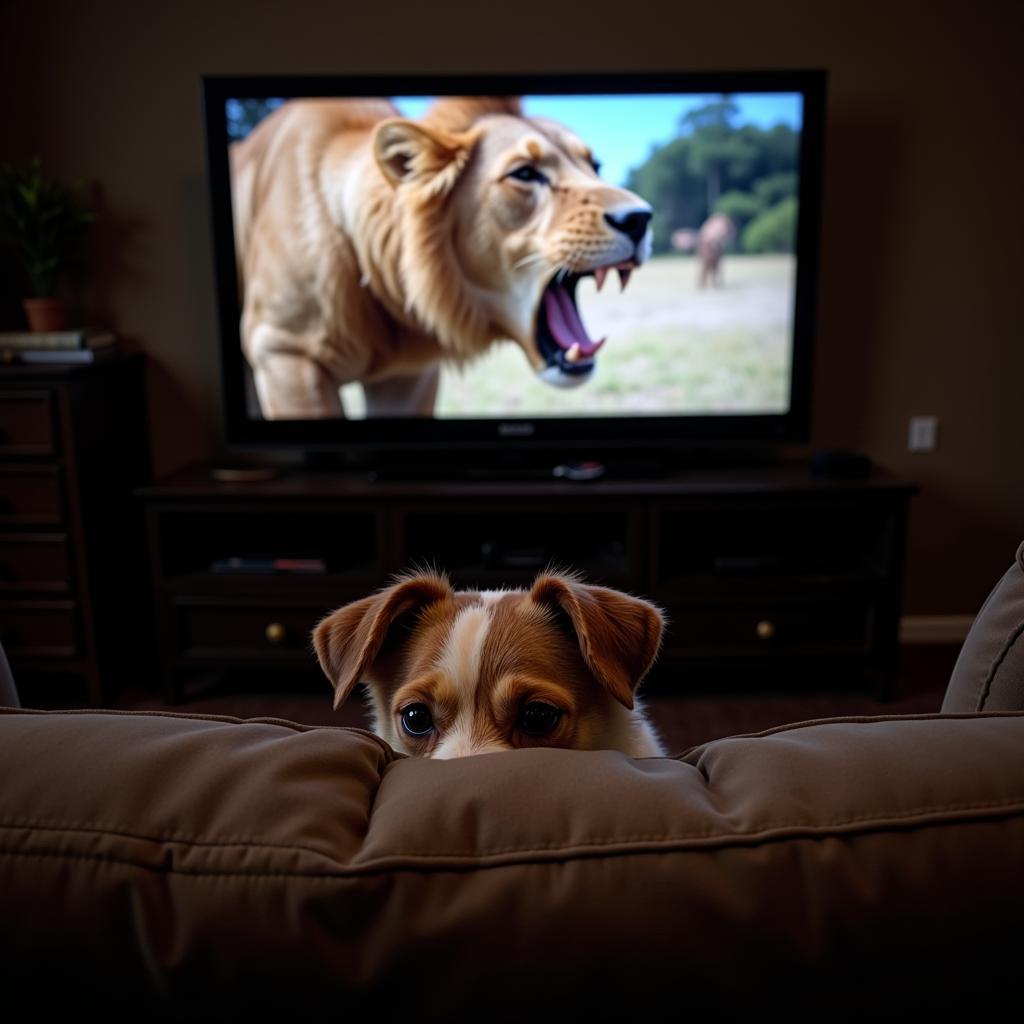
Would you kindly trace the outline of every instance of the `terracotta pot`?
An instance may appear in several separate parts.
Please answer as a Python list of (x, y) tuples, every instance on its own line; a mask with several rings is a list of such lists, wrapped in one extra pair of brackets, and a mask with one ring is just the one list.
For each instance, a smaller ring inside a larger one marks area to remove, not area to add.
[(60, 331), (66, 327), (66, 311), (64, 299), (56, 298), (34, 298), (23, 300), (22, 304), (27, 318), (30, 330), (34, 332)]

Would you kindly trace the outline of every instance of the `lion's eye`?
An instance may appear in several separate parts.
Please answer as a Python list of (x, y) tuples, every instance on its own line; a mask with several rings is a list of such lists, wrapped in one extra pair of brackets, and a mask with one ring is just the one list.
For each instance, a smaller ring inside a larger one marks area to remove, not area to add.
[(595, 158), (591, 158), (590, 162), (593, 169), (596, 174), (599, 174), (602, 166), (601, 162)]
[(403, 729), (408, 735), (415, 737), (422, 737), (427, 735), (435, 728), (430, 710), (425, 704), (415, 703), (407, 706), (401, 710), (401, 721)]
[(549, 179), (540, 171), (531, 165), (523, 165), (510, 172), (507, 176), (519, 181), (543, 184), (549, 184)]
[(542, 737), (551, 733), (557, 726), (562, 716), (562, 712), (553, 706), (544, 702), (533, 701), (524, 706), (517, 722), (517, 727), (532, 737)]

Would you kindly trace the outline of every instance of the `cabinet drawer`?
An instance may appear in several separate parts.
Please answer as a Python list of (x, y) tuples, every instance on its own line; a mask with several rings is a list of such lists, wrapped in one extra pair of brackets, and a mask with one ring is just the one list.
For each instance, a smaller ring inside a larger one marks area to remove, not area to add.
[(80, 639), (76, 606), (72, 601), (26, 602), (0, 606), (0, 637), (7, 653), (14, 657), (36, 657), (55, 658), (72, 657), (80, 653)]
[(2, 534), (0, 538), (0, 592), (37, 591), (69, 591), (71, 576), (69, 542), (65, 534)]
[(314, 663), (311, 635), (315, 624), (331, 609), (320, 605), (283, 607), (266, 604), (224, 604), (192, 599), (183, 599), (176, 602), (177, 648), (179, 656), (189, 659), (233, 660), (250, 658), (260, 660), (305, 662)]
[(0, 455), (44, 455), (56, 452), (56, 436), (52, 395), (48, 390), (0, 390)]
[(16, 468), (8, 467), (0, 468), (0, 525), (58, 525), (62, 519), (62, 508), (59, 470), (54, 466)]
[(769, 658), (782, 655), (806, 657), (864, 654), (869, 650), (871, 611), (867, 606), (838, 604), (833, 606), (789, 607), (783, 609), (753, 608), (686, 609), (670, 614), (670, 625), (666, 645), (667, 652), (675, 656), (720, 658), (762, 656)]

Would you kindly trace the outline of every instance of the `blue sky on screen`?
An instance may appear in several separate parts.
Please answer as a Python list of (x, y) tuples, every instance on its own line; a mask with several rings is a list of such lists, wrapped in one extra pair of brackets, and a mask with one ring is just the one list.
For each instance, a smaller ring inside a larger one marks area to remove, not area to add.
[[(523, 99), (527, 115), (551, 118), (568, 126), (586, 141), (601, 164), (601, 177), (614, 184), (622, 186), (630, 169), (644, 162), (654, 146), (668, 142), (678, 134), (677, 127), (682, 115), (721, 97), (721, 95), (686, 95), (533, 96)], [(782, 123), (799, 130), (802, 124), (802, 98), (799, 93), (732, 94), (730, 98), (739, 108), (736, 125), (751, 124), (766, 129)], [(434, 100), (430, 97), (401, 97), (394, 100), (404, 116), (419, 118)]]

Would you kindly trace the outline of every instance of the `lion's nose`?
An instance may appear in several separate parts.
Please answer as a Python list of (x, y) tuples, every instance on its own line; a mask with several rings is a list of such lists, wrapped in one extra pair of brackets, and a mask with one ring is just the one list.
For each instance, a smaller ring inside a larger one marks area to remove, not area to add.
[(611, 227), (627, 235), (634, 244), (639, 244), (645, 234), (652, 215), (650, 209), (636, 208), (605, 213), (604, 218)]

